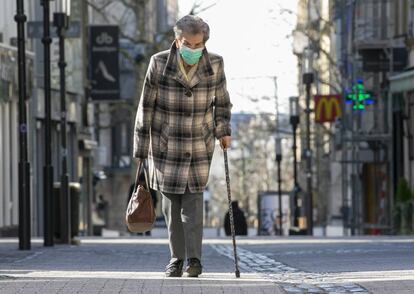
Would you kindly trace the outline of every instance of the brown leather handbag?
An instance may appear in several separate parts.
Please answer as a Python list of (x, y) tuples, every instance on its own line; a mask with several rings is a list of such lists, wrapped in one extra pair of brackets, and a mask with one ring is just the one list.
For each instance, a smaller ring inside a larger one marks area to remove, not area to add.
[[(139, 167), (137, 171), (134, 188), (129, 202), (127, 207), (125, 219), (128, 229), (132, 232), (142, 233), (148, 231), (150, 231), (153, 227), (156, 219), (156, 215), (150, 191), (149, 192), (148, 178), (146, 170), (141, 160)], [(145, 181), (146, 187), (139, 182), (139, 176), (142, 170), (143, 169), (145, 177)]]

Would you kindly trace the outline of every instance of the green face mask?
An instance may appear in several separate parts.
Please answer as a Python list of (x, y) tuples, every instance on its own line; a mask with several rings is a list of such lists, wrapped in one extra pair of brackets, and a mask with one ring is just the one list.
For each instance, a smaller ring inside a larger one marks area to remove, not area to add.
[(197, 63), (201, 57), (202, 56), (202, 52), (204, 48), (200, 48), (194, 49), (189, 48), (184, 45), (182, 45), (179, 50), (181, 56), (185, 62), (186, 63), (189, 65), (193, 65)]

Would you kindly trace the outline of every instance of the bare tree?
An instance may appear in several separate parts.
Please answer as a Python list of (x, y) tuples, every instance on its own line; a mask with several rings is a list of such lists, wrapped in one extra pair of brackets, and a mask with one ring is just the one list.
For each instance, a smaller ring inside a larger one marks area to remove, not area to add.
[[(328, 71), (331, 72), (329, 80), (325, 80), (318, 75), (315, 77), (318, 83), (329, 86), (338, 93), (341, 93), (344, 85), (342, 80), (342, 76), (341, 68), (337, 62), (336, 58), (333, 53), (324, 49), (330, 45), (326, 44), (323, 36), (327, 36), (329, 39), (335, 28), (334, 24), (331, 19), (326, 19), (321, 12), (320, 6), (315, 4), (316, 5), (312, 5), (312, 11), (307, 13), (315, 14), (313, 19), (309, 23), (297, 25), (295, 31), (300, 33), (308, 39), (308, 43), (319, 58), (323, 57), (327, 59), (329, 66), (328, 68), (320, 68), (317, 64), (313, 64), (315, 72), (324, 72)], [(280, 14), (286, 13), (298, 16), (294, 11), (285, 8), (281, 5), (279, 5), (280, 10), (279, 11)]]
[[(277, 171), (275, 167), (274, 140), (274, 134), (276, 133), (274, 115), (270, 114), (261, 113), (242, 120), (238, 124), (235, 128), (233, 136), (234, 143), (232, 149), (232, 156), (230, 157), (232, 186), (232, 193), (235, 199), (240, 201), (242, 207), (248, 215), (251, 223), (256, 220), (257, 210), (257, 198), (258, 192), (262, 191), (277, 190)], [(283, 181), (285, 189), (290, 188), (291, 182), (291, 168), (289, 160), (283, 161), (284, 179)], [(215, 180), (220, 181), (220, 177)], [(216, 182), (216, 187), (220, 184)]]

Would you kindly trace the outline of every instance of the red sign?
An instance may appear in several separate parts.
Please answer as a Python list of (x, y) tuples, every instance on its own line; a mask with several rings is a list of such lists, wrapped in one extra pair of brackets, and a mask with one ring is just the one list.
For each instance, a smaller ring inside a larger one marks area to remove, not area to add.
[(317, 95), (314, 97), (315, 101), (315, 123), (335, 122), (336, 118), (341, 116), (342, 112), (341, 107), (341, 95)]

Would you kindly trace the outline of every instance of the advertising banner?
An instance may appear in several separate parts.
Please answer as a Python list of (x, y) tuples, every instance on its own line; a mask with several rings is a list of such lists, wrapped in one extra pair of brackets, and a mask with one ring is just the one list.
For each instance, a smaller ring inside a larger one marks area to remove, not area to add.
[(91, 96), (92, 100), (120, 100), (119, 62), (119, 31), (118, 26), (104, 26), (90, 26), (89, 30), (90, 42), (90, 55), (89, 76), (91, 83)]
[[(258, 195), (258, 221), (259, 219), (258, 235), (277, 235), (280, 229), (279, 216), (279, 196), (278, 192), (274, 191), (268, 191), (264, 192), (260, 192)], [(282, 219), (283, 235), (288, 235), (288, 231), (290, 227), (289, 221), (290, 217), (290, 198), (288, 193), (282, 191), (282, 211), (283, 217)]]

